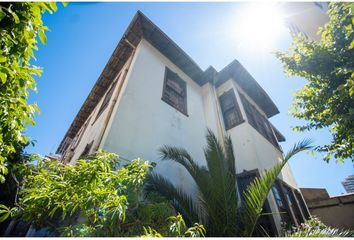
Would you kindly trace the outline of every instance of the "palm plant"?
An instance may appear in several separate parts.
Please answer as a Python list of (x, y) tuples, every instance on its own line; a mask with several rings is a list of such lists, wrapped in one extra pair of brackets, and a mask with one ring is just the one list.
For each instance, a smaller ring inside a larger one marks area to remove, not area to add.
[(204, 151), (207, 166), (201, 166), (197, 164), (185, 149), (167, 146), (163, 146), (160, 150), (162, 160), (171, 160), (178, 163), (184, 167), (195, 181), (198, 191), (198, 196), (195, 198), (185, 193), (182, 188), (176, 187), (164, 177), (155, 173), (150, 174), (144, 191), (154, 191), (159, 193), (171, 201), (177, 210), (182, 213), (186, 220), (190, 222), (202, 222), (206, 228), (208, 236), (252, 236), (256, 228), (258, 220), (262, 213), (262, 207), (277, 177), (288, 160), (297, 153), (311, 148), (309, 140), (302, 141), (294, 146), (281, 160), (277, 165), (264, 173), (262, 177), (258, 178), (256, 177), (243, 194), (245, 201), (240, 202), (238, 196), (236, 176), (235, 159), (231, 139), (229, 136), (224, 138), (224, 146), (220, 143), (212, 131), (208, 129), (206, 137), (207, 139), (207, 147)]

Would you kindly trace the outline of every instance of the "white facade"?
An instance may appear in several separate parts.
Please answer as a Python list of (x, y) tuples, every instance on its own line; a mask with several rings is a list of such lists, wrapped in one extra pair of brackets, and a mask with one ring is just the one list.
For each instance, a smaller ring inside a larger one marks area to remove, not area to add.
[(329, 17), (327, 13), (328, 7), (328, 2), (285, 2), (280, 4), (281, 8), (285, 15), (286, 24), (292, 36), (294, 37), (301, 32), (305, 38), (317, 41), (319, 41), (321, 36), (317, 34), (320, 27), (322, 27), (329, 21)]
[[(91, 153), (99, 148), (109, 152), (114, 152), (127, 159), (141, 158), (158, 164), (154, 170), (165, 176), (175, 184), (183, 187), (185, 191), (194, 196), (196, 195), (196, 188), (193, 180), (182, 167), (170, 161), (160, 162), (158, 149), (163, 145), (167, 145), (185, 148), (200, 165), (206, 165), (203, 150), (206, 145), (206, 131), (209, 127), (220, 139), (226, 134), (230, 135), (233, 143), (237, 173), (256, 170), (261, 174), (276, 164), (283, 155), (282, 151), (259, 133), (256, 129), (249, 124), (246, 113), (239, 94), (242, 93), (247, 99), (267, 119), (267, 113), (260, 107), (255, 102), (238, 83), (238, 79), (230, 78), (218, 86), (210, 82), (200, 85), (185, 72), (143, 37), (135, 46), (131, 55), (111, 82), (117, 81), (112, 95), (105, 110), (97, 117), (105, 97), (101, 99), (88, 116), (86, 121), (77, 132), (71, 144), (64, 154), (64, 161), (74, 164), (84, 151)], [(187, 116), (161, 99), (164, 85), (166, 67), (173, 71), (186, 83)], [(222, 94), (230, 89), (234, 91), (244, 122), (226, 131), (219, 99)], [(296, 182), (288, 165), (286, 165), (279, 178), (294, 189), (298, 190)], [(280, 228), (280, 215), (273, 194), (270, 194), (268, 199), (271, 210), (274, 214), (275, 226), (278, 232)]]

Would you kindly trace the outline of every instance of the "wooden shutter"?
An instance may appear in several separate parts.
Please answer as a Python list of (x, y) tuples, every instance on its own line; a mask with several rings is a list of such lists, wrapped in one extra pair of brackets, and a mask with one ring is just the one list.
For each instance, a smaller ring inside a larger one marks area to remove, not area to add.
[(180, 78), (177, 74), (173, 72), (168, 68), (166, 66), (165, 72), (165, 76), (162, 96), (162, 100), (164, 101), (182, 113), (188, 116), (187, 111), (187, 99), (186, 82)]
[(276, 139), (270, 123), (269, 123), (268, 119), (261, 114), (253, 104), (251, 104), (243, 94), (240, 94), (242, 103), (244, 107), (247, 117), (249, 124), (255, 129), (265, 138), (276, 147), (280, 150), (280, 147), (277, 140)]
[(221, 108), (225, 126), (225, 129), (228, 130), (240, 124), (244, 121), (238, 104), (236, 98), (235, 94), (233, 89), (230, 89), (230, 90), (222, 94), (219, 98), (219, 100)]

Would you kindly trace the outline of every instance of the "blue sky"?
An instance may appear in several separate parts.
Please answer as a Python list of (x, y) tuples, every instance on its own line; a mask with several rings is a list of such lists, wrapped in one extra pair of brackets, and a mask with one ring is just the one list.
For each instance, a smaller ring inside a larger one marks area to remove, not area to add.
[[(242, 35), (238, 30), (239, 24), (248, 24), (237, 22), (237, 17), (250, 4), (246, 3), (112, 3), (70, 3), (67, 7), (63, 7), (59, 4), (59, 10), (53, 14), (45, 14), (43, 21), (51, 29), (47, 34), (47, 44), (40, 46), (36, 56), (37, 60), (35, 64), (43, 68), (43, 75), (37, 80), (38, 94), (31, 94), (29, 102), (37, 102), (41, 110), (41, 114), (36, 117), (36, 126), (28, 129), (27, 134), (36, 141), (35, 147), (28, 147), (27, 151), (33, 153), (39, 153), (43, 155), (54, 152), (88, 94), (104, 67), (121, 37), (137, 10), (140, 10), (156, 24), (204, 69), (211, 65), (220, 70), (234, 59), (238, 59), (271, 97), (281, 112), (269, 120), (283, 133), (287, 141), (281, 144), (285, 151), (291, 147), (294, 143), (305, 138), (310, 138), (314, 140), (316, 145), (330, 142), (330, 135), (326, 130), (301, 133), (295, 133), (290, 128), (302, 122), (291, 117), (287, 112), (291, 106), (293, 92), (302, 87), (305, 81), (301, 79), (285, 77), (279, 61), (271, 53), (262, 51), (242, 40)], [(332, 161), (328, 163), (324, 162), (320, 154), (313, 155), (304, 153), (293, 158), (290, 162), (295, 177), (300, 187), (311, 187), (326, 188), (331, 195), (337, 195), (345, 192), (340, 182), (347, 176), (353, 173), (353, 164), (349, 160), (343, 164)], [(290, 45), (292, 39), (287, 30), (283, 29), (279, 32), (276, 42), (277, 49), (286, 50)], [(259, 19), (259, 28), (266, 28), (262, 24), (262, 19)], [(259, 35), (260, 40), (266, 36)]]

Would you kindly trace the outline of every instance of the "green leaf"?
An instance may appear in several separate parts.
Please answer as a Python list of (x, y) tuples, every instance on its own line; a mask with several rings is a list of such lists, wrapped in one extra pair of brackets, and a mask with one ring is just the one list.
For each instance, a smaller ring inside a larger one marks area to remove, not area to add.
[(7, 58), (4, 56), (0, 55), (0, 63), (5, 62)]
[(6, 15), (6, 13), (2, 11), (1, 7), (0, 9), (0, 22)]
[(7, 212), (1, 216), (0, 219), (0, 223), (4, 221), (10, 216), (10, 212)]
[(39, 35), (40, 41), (44, 44), (46, 44), (47, 39), (45, 34), (44, 31), (39, 31)]
[(57, 9), (56, 2), (49, 2), (50, 6), (51, 7), (53, 11), (57, 11)]
[(350, 44), (349, 49), (353, 49), (354, 47), (354, 40), (352, 40)]
[(65, 8), (68, 4), (68, 2), (62, 2), (62, 4)]
[(353, 86), (351, 87), (350, 87), (349, 91), (349, 95), (352, 96), (354, 95), (354, 86)]
[(11, 210), (6, 206), (2, 204), (0, 204), (0, 214), (3, 214), (0, 217), (0, 223), (4, 221), (10, 216)]
[(13, 12), (11, 8), (13, 6), (11, 5), (8, 10), (13, 17), (15, 21), (16, 24), (20, 23), (20, 21), (18, 15), (14, 12)]
[(1, 72), (0, 72), (0, 79), (3, 84), (6, 83), (7, 77), (7, 75), (5, 73)]

